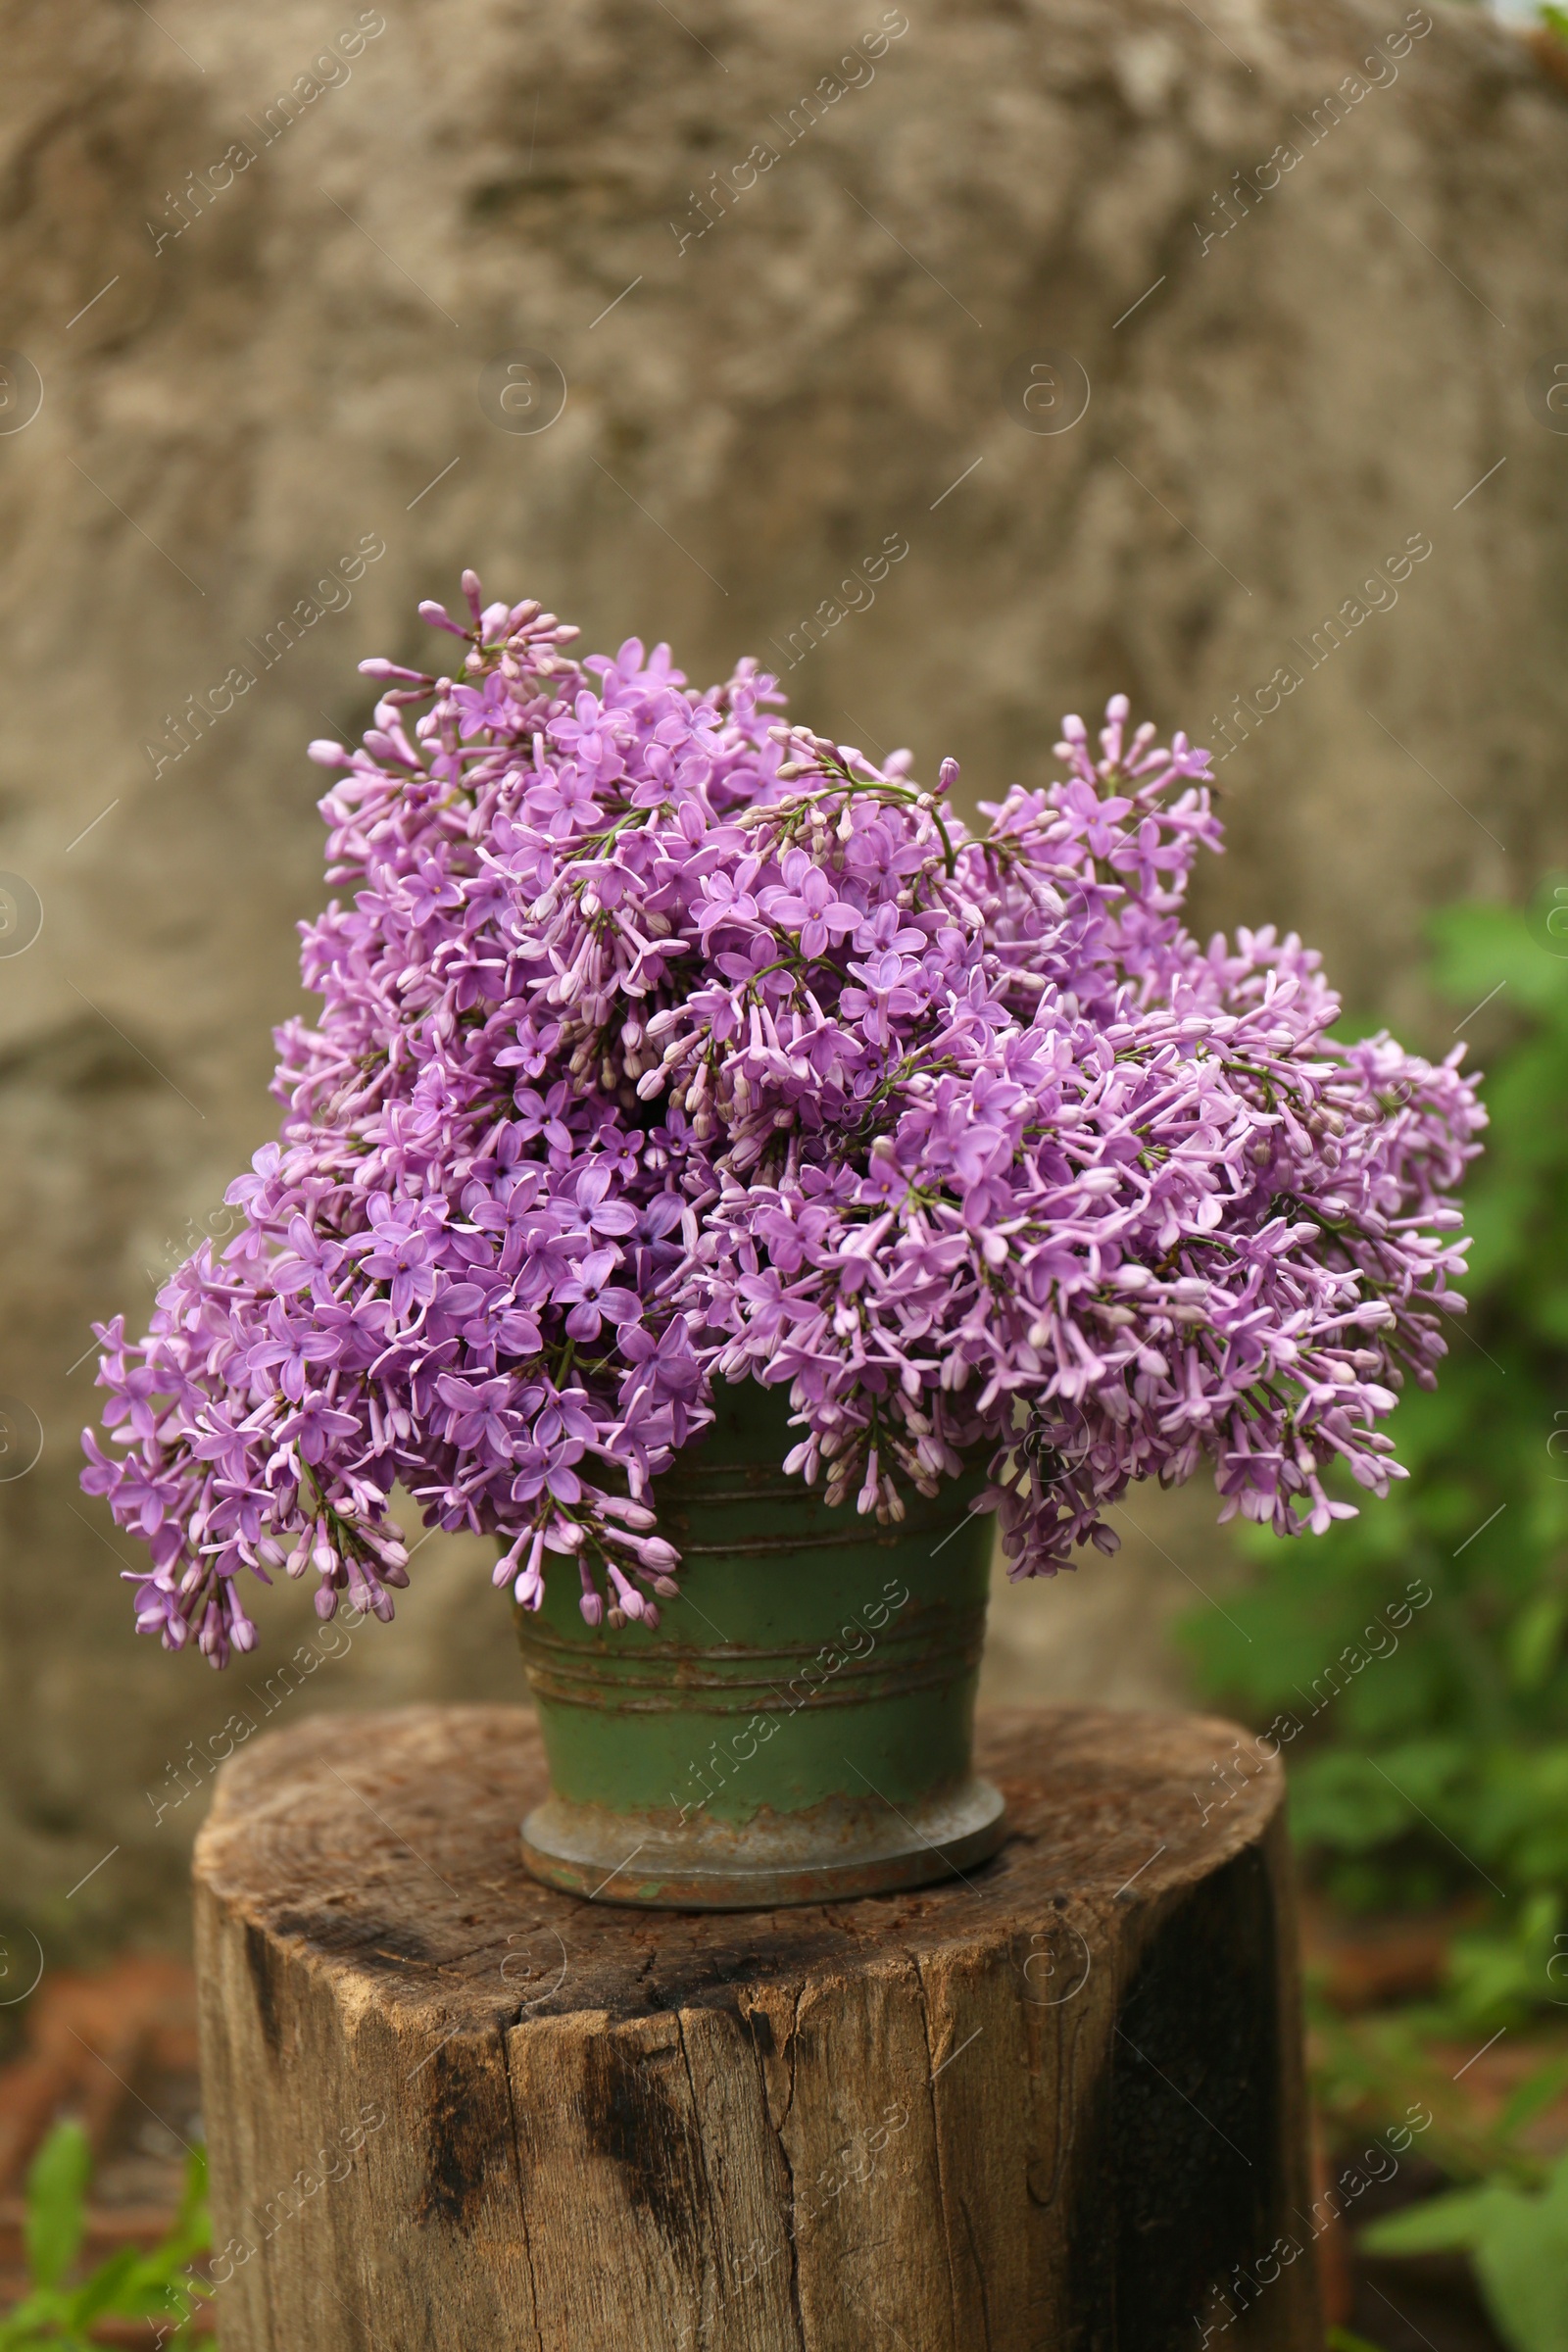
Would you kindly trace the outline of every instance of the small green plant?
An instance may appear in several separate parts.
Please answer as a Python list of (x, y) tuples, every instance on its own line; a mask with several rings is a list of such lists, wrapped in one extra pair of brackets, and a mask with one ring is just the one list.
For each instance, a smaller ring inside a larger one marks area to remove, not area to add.
[(1568, 1999), (1568, 936), (1560, 937), (1568, 890), (1534, 912), (1468, 905), (1437, 918), (1435, 981), (1468, 1019), (1488, 998), (1514, 1019), (1514, 1041), (1493, 1057), (1483, 1096), (1492, 1121), (1466, 1190), (1470, 1312), (1447, 1329), (1450, 1350), (1436, 1391), (1407, 1390), (1390, 1426), (1411, 1474), (1381, 1503), (1343, 1489), (1363, 1510), (1308, 1548), (1258, 1537), (1246, 1545), (1259, 1572), (1250, 1589), (1188, 1619), (1184, 1633), (1203, 1684), (1273, 1727), (1290, 1764), (1295, 1828), (1330, 1896), (1347, 1908), (1410, 1908), (1476, 1897), (1479, 1919), (1452, 1946), (1449, 2022), (1496, 2022)]
[(190, 2275), (190, 2265), (210, 2244), (205, 2157), (197, 2150), (189, 2156), (183, 2199), (171, 2233), (149, 2253), (122, 2247), (74, 2286), (65, 2283), (77, 2264), (84, 2234), (91, 2153), (82, 2126), (69, 2120), (56, 2126), (34, 2158), (27, 2176), (24, 2237), (31, 2290), (0, 2324), (0, 2352), (93, 2352), (89, 2329), (104, 2319), (169, 2321), (171, 2332), (160, 2339), (167, 2352), (182, 2352), (194, 2342), (189, 2324), (199, 2298), (210, 2290)]
[(1511, 2352), (1568, 2352), (1568, 2157), (1561, 2157), (1540, 2189), (1530, 2190), (1499, 2179), (1434, 2198), (1364, 2229), (1359, 2241), (1368, 2253), (1398, 2256), (1460, 2248), (1469, 2253), (1489, 2314)]
[(1407, 2006), (1344, 2016), (1308, 1982), (1314, 2101), (1327, 2141), (1333, 2147), (1351, 2151), (1364, 2134), (1375, 2134), (1390, 2114), (1421, 2115), (1421, 2153), (1453, 2184), (1477, 2184), (1490, 2178), (1505, 2179), (1523, 2187), (1540, 2186), (1546, 2165), (1535, 2141), (1534, 2126), (1568, 2092), (1568, 2050), (1551, 2045), (1497, 2107), (1470, 2096), (1473, 2078), (1455, 2072), (1453, 2043), (1442, 2036), (1446, 2019), (1437, 2005)]

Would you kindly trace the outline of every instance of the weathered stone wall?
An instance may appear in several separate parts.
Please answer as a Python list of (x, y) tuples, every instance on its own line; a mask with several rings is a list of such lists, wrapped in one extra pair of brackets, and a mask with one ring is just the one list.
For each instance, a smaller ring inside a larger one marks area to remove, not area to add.
[[(6, 1202), (0, 1386), (42, 1425), (43, 1458), (0, 1488), (0, 1908), (32, 1919), (47, 1945), (175, 1920), (196, 1793), (174, 1809), (169, 1765), (241, 1709), (514, 1690), (506, 1624), (473, 1549), (433, 1539), (398, 1629), (366, 1628), (287, 1697), (262, 1680), (316, 1625), (282, 1594), (250, 1685), (133, 1642), (117, 1568), (136, 1555), (75, 1488), (75, 1431), (92, 1410), (88, 1319), (122, 1308), (134, 1320), (270, 1124), (269, 1025), (295, 1006), (293, 924), (321, 895), (309, 736), (364, 720), (359, 658), (418, 643), (412, 608), (472, 561), (498, 592), (538, 594), (600, 641), (666, 634), (705, 677), (749, 649), (781, 662), (805, 717), (844, 738), (962, 759), (966, 792), (1048, 773), (1057, 714), (1125, 686), (1141, 709), (1209, 739), (1239, 695), (1251, 701), (1223, 767), (1233, 852), (1200, 885), (1203, 922), (1275, 917), (1322, 941), (1357, 1004), (1422, 1022), (1412, 969), (1423, 906), (1461, 891), (1523, 891), (1560, 847), (1568, 449), (1526, 402), (1530, 365), (1568, 337), (1559, 303), (1568, 211), (1568, 101), (1513, 40), (1473, 13), (1373, 0), (916, 0), (846, 11), (817, 0), (595, 0), (239, 9), (82, 0), (7, 14), (0, 186), (0, 342), (38, 373), (13, 362), (0, 386), (6, 725), (0, 739), (0, 865), (37, 893), (43, 929), (0, 929), (0, 1148)], [(1197, 1498), (1180, 1520), (1135, 1497), (1135, 1557), (1007, 1600), (996, 1648), (1000, 1683), (1139, 1694), (1165, 1672), (1150, 1630), (1184, 1586), (1159, 1547), (1207, 1584), (1214, 1554)], [(479, 395), (482, 370), (524, 349), (564, 375), (564, 413), (539, 432), (548, 369)], [(1374, 588), (1374, 567), (1414, 543), (1430, 553)], [(1314, 659), (1311, 633), (1338, 612), (1344, 642)], [(804, 622), (852, 605), (812, 650)], [(908, 550), (867, 584), (865, 559)]]

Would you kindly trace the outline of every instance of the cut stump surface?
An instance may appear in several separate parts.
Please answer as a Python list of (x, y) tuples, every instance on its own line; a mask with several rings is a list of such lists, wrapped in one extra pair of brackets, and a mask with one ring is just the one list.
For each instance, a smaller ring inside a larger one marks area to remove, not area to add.
[(961, 1882), (856, 1902), (769, 1912), (681, 1915), (588, 1903), (536, 1885), (521, 1868), (517, 1825), (546, 1788), (538, 1734), (520, 1709), (424, 1707), (327, 1719), (260, 1740), (226, 1766), (196, 1861), (204, 2077), (216, 2226), (217, 2327), (232, 2352), (1161, 2352), (1205, 2341), (1228, 2352), (1319, 2352), (1282, 1771), (1225, 1722), (1086, 1709), (1012, 1711), (982, 1722), (977, 1762), (1007, 1797), (1012, 1831), (999, 1857)]

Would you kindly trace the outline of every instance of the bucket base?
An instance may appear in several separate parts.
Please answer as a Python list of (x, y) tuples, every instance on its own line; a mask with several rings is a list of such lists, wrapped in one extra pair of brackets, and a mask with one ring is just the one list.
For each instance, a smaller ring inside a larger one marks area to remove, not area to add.
[(669, 1814), (627, 1815), (551, 1795), (522, 1823), (522, 1856), (529, 1873), (544, 1883), (593, 1901), (684, 1910), (765, 1909), (879, 1894), (930, 1884), (975, 1868), (995, 1854), (1007, 1831), (1004, 1800), (991, 1783), (971, 1777), (958, 1788), (933, 1793), (900, 1813), (878, 1798), (834, 1799), (799, 1814), (765, 1813), (740, 1828), (709, 1817), (677, 1824)]

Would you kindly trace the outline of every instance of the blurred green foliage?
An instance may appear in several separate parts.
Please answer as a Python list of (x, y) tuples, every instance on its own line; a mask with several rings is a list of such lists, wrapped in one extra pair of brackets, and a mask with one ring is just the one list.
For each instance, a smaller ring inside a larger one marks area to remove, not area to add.
[(1526, 2190), (1498, 2179), (1431, 2199), (1365, 2229), (1359, 2242), (1370, 2254), (1410, 2255), (1451, 2249), (1468, 2251), (1491, 2318), (1512, 2352), (1568, 2352), (1568, 2156), (1561, 2158), (1539, 2190)]
[(1474, 2096), (1474, 2081), (1456, 2062), (1465, 2046), (1443, 2034), (1444, 2015), (1429, 2004), (1411, 2004), (1346, 2014), (1311, 1989), (1309, 1977), (1310, 2046), (1314, 2103), (1326, 2144), (1352, 2162), (1361, 2161), (1359, 2150), (1386, 2131), (1389, 2116), (1401, 2115), (1419, 2136), (1421, 2158), (1453, 2184), (1470, 2184), (1496, 2178), (1530, 2190), (1542, 2187), (1550, 2167), (1541, 2125), (1568, 2092), (1568, 2049), (1559, 2035), (1530, 2036), (1526, 2071), (1504, 2095)]
[(210, 2245), (205, 2158), (196, 2150), (189, 2157), (183, 2201), (170, 2234), (149, 2254), (123, 2246), (74, 2286), (66, 2283), (77, 2264), (84, 2236), (91, 2155), (82, 2126), (68, 2120), (57, 2125), (34, 2157), (27, 2176), (24, 2234), (30, 2291), (0, 2323), (0, 2352), (94, 2352), (88, 2330), (104, 2320), (144, 2320), (168, 2325), (157, 2340), (169, 2352), (181, 2352), (193, 2343), (189, 2323), (199, 2297), (210, 2291), (191, 2276), (190, 2265)]
[[(1329, 1897), (1348, 1908), (1413, 1908), (1476, 1897), (1477, 1924), (1453, 1943), (1448, 2013), (1474, 2024), (1568, 2004), (1568, 884), (1554, 883), (1528, 913), (1471, 904), (1436, 917), (1434, 981), (1468, 1025), (1485, 1000), (1511, 1023), (1512, 1041), (1493, 1056), (1483, 1094), (1492, 1122), (1466, 1190), (1470, 1314), (1453, 1322), (1437, 1391), (1406, 1390), (1391, 1424), (1409, 1475), (1381, 1502), (1344, 1488), (1362, 1512), (1320, 1539), (1244, 1538), (1254, 1573), (1246, 1590), (1185, 1619), (1182, 1634), (1201, 1683), (1285, 1742), (1297, 1835)], [(1399, 1631), (1386, 1612), (1412, 1589), (1431, 1592)]]

